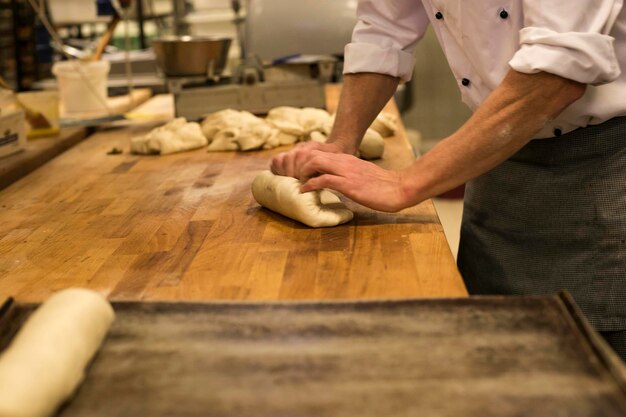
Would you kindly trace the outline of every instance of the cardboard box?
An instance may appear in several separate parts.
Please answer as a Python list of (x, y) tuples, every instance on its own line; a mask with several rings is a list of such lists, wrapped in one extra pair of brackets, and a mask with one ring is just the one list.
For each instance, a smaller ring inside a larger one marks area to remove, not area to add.
[(24, 149), (26, 144), (26, 129), (25, 116), (23, 110), (17, 110), (6, 113), (0, 113), (0, 157), (2, 157), (16, 153)]

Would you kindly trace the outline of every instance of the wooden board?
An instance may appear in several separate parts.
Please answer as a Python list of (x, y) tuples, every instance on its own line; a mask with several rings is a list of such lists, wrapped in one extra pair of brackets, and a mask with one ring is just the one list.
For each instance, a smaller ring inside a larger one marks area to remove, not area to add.
[[(56, 417), (112, 417), (145, 416), (155, 417), (246, 416), (352, 417), (356, 416), (501, 417), (561, 416), (576, 417), (614, 417), (626, 415), (626, 396), (620, 387), (625, 381), (608, 367), (602, 346), (594, 344), (563, 301), (557, 297), (487, 298), (356, 303), (221, 304), (161, 303), (114, 303), (117, 317), (79, 392)], [(4, 321), (14, 325), (23, 322), (33, 307), (18, 305)], [(15, 331), (0, 325), (0, 350)]]
[[(353, 222), (336, 228), (312, 229), (261, 208), (251, 196), (250, 184), (258, 172), (268, 168), (272, 156), (289, 148), (243, 153), (207, 153), (204, 149), (167, 156), (137, 156), (128, 154), (130, 137), (144, 133), (150, 126), (143, 125), (101, 131), (0, 193), (0, 295), (12, 295), (19, 300), (41, 301), (57, 290), (76, 286), (94, 289), (115, 300), (198, 300), (221, 299), (248, 300), (385, 298), (466, 296), (466, 292), (431, 201), (395, 214), (379, 213), (352, 203), (356, 214)], [(404, 168), (415, 160), (402, 128), (397, 136), (388, 140), (384, 157), (379, 163), (388, 168)], [(332, 86), (328, 91), (329, 109), (335, 108), (339, 90)], [(106, 155), (113, 146), (127, 150), (123, 155)]]

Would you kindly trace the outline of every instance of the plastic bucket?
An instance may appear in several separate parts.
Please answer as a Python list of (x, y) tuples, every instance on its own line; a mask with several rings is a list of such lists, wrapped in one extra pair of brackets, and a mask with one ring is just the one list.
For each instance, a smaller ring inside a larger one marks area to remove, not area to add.
[(59, 89), (60, 100), (63, 106), (65, 114), (77, 113), (100, 112), (107, 112), (107, 80), (110, 67), (110, 63), (106, 61), (83, 62), (74, 60), (75, 61), (64, 61), (55, 63), (52, 68), (52, 72), (56, 76)]

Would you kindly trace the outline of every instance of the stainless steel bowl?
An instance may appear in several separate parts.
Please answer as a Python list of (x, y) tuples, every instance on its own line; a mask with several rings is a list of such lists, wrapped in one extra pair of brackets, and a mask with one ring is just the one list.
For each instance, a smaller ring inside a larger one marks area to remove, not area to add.
[(154, 39), (152, 43), (158, 66), (166, 76), (206, 76), (213, 78), (220, 76), (225, 66), (232, 39), (224, 37), (170, 36)]

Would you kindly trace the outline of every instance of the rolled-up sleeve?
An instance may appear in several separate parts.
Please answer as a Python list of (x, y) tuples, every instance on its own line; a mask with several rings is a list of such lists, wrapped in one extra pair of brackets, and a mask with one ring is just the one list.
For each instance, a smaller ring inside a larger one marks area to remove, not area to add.
[(421, 1), (409, 0), (359, 0), (357, 11), (358, 21), (353, 32), (352, 41), (345, 47), (345, 55), (344, 74), (366, 72), (379, 73), (399, 77), (403, 82), (411, 79), (415, 62), (413, 52), (418, 41), (424, 34), (428, 26), (428, 20)]
[(520, 47), (509, 63), (510, 67), (518, 72), (527, 73), (547, 72), (582, 83), (596, 85), (604, 84), (614, 81), (621, 73), (614, 45), (614, 39), (610, 34), (623, 5), (623, 0), (548, 0), (544, 1), (526, 0), (523, 2), (524, 12), (524, 27), (520, 32)]

